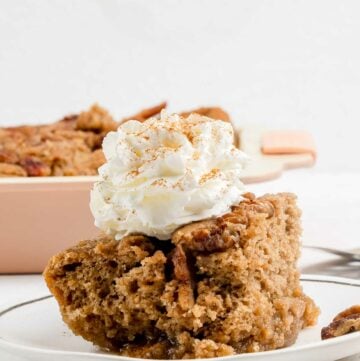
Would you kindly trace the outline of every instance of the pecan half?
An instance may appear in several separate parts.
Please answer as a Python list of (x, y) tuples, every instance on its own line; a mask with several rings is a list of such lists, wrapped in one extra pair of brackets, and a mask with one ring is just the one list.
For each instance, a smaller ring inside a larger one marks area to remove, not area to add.
[(344, 335), (353, 332), (360, 331), (360, 305), (355, 305), (345, 310), (338, 314), (328, 326), (322, 328), (321, 333), (321, 337), (323, 340)]

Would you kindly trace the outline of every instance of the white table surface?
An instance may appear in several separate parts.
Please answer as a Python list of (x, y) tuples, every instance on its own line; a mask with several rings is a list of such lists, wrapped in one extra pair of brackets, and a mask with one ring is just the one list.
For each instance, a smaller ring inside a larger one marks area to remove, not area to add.
[[(287, 171), (282, 177), (276, 180), (259, 184), (248, 185), (248, 189), (259, 195), (266, 192), (293, 191), (299, 196), (299, 204), (303, 211), (303, 243), (317, 245), (330, 246), (348, 249), (360, 247), (360, 238), (358, 230), (360, 222), (360, 194), (359, 190), (360, 180), (360, 173), (337, 174), (320, 173), (313, 169)], [(0, 309), (4, 308), (15, 303), (48, 294), (48, 291), (40, 275), (1, 275), (0, 280)], [(334, 275), (360, 279), (360, 264), (347, 264), (335, 256), (320, 253), (316, 251), (304, 250), (299, 263), (303, 273), (312, 273)], [(0, 353), (0, 361), (20, 361), (20, 359)], [(359, 302), (359, 300), (349, 300), (349, 303)], [(360, 355), (351, 359), (360, 360)]]

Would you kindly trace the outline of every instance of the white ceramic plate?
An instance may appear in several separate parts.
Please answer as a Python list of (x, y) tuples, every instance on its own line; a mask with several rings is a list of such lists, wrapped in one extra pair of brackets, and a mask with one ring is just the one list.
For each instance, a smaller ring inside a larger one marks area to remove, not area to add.
[[(107, 360), (128, 361), (140, 360), (115, 355), (101, 351), (81, 338), (73, 335), (61, 320), (56, 301), (50, 295), (45, 297), (19, 304), (0, 312), (0, 349), (11, 354), (38, 361), (62, 361), (66, 360), (79, 361), (90, 360), (103, 361)], [(320, 335), (321, 328), (329, 323), (337, 313), (352, 305), (360, 303), (360, 282), (355, 280), (323, 276), (302, 276), (302, 284), (306, 293), (313, 298), (321, 309), (321, 315), (317, 326), (304, 330), (300, 334), (296, 343), (290, 347), (279, 350), (217, 358), (216, 360), (233, 361), (233, 360), (246, 361), (262, 360), (267, 361), (297, 360), (316, 361), (335, 360), (360, 353), (360, 332), (353, 333), (321, 342)]]

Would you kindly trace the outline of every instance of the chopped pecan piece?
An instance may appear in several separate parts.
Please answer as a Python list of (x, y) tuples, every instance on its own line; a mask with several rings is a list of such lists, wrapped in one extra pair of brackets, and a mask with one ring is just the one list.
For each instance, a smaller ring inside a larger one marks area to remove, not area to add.
[[(265, 200), (260, 198), (256, 199), (254, 194), (250, 193), (246, 193), (242, 195), (245, 199), (243, 202), (247, 210), (247, 211), (251, 211), (255, 213), (265, 213), (267, 214), (267, 218), (269, 218), (273, 216), (275, 211), (274, 206), (271, 202), (270, 200)], [(238, 213), (242, 208), (237, 205), (232, 207), (232, 210), (234, 214)]]
[(156, 106), (144, 109), (137, 113), (129, 117), (123, 118), (121, 122), (121, 123), (125, 122), (129, 120), (137, 120), (141, 122), (142, 122), (151, 117), (158, 115), (161, 111), (162, 110), (166, 108), (167, 104), (166, 102), (162, 102)]
[(171, 261), (173, 265), (174, 279), (178, 280), (177, 287), (177, 293), (179, 305), (183, 311), (187, 311), (193, 306), (194, 302), (194, 292), (195, 282), (193, 272), (191, 272), (189, 265), (189, 261), (186, 254), (181, 246), (177, 245), (172, 251), (169, 256)]
[(28, 157), (26, 157), (20, 161), (20, 165), (24, 168), (28, 176), (48, 176), (51, 174), (51, 170), (49, 166), (41, 161), (34, 158)]
[(230, 118), (229, 114), (219, 107), (201, 107), (193, 110), (180, 113), (181, 116), (186, 117), (193, 113), (209, 117), (209, 118), (226, 121), (226, 122), (230, 122)]
[(0, 177), (26, 177), (27, 175), (26, 171), (20, 166), (19, 165), (3, 163), (0, 163)]
[(177, 280), (182, 281), (189, 281), (191, 278), (190, 269), (189, 271), (186, 255), (183, 249), (180, 245), (177, 245), (174, 250), (171, 256), (171, 260), (173, 264), (174, 268), (174, 275)]
[(232, 246), (233, 242), (231, 239), (223, 237), (223, 232), (226, 225), (221, 218), (216, 219), (211, 219), (193, 223), (180, 228), (174, 233), (172, 239), (173, 243), (182, 245), (186, 249), (202, 252), (203, 251), (211, 252), (224, 250)]
[(333, 321), (336, 321), (342, 318), (352, 315), (356, 314), (360, 314), (360, 305), (355, 305), (341, 312), (335, 317)]
[(15, 164), (18, 160), (18, 158), (15, 152), (14, 151), (6, 150), (7, 149), (3, 150), (0, 149), (0, 162), (3, 163)]
[(74, 114), (72, 115), (68, 115), (63, 118), (57, 122), (52, 125), (49, 125), (50, 128), (52, 126), (54, 129), (59, 128), (57, 129), (71, 130), (75, 129), (76, 123), (78, 118), (78, 114)]
[(355, 305), (345, 310), (338, 314), (328, 326), (322, 328), (321, 333), (321, 337), (323, 340), (326, 339), (341, 336), (353, 332), (360, 331), (360, 305)]

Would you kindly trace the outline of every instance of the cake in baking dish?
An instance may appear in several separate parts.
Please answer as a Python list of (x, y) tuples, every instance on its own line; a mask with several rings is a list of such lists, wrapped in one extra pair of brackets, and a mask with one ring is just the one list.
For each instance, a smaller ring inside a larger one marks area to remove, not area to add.
[[(96, 104), (86, 111), (66, 117), (56, 123), (34, 126), (23, 126), (0, 128), (0, 177), (29, 177), (97, 175), (98, 169), (105, 161), (101, 147), (104, 137), (111, 131), (115, 131), (120, 124), (130, 119), (142, 121), (159, 114), (166, 106), (165, 102), (150, 108), (145, 109), (130, 117), (125, 118), (118, 122), (103, 108)], [(230, 121), (228, 114), (219, 107), (201, 107), (185, 113), (187, 115), (195, 113), (226, 121)]]

